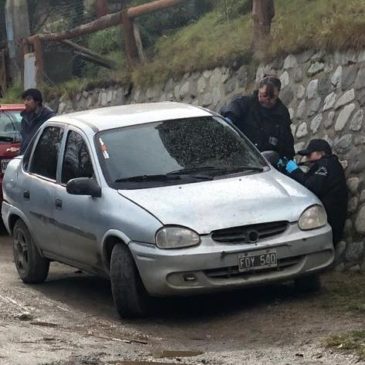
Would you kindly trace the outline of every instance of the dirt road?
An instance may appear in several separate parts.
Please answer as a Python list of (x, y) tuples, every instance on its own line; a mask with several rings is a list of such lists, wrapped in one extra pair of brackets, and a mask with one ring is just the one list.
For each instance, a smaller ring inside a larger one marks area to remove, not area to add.
[[(10, 239), (4, 233), (0, 238), (0, 364), (135, 364), (306, 364), (363, 364), (355, 354), (342, 353), (324, 348), (324, 341), (328, 336), (355, 330), (365, 330), (365, 312), (356, 304), (353, 309), (346, 310), (342, 307), (348, 304), (348, 298), (342, 296), (351, 292), (351, 284), (342, 291), (337, 281), (346, 282), (352, 278), (337, 274), (326, 275), (324, 288), (320, 294), (304, 295), (296, 292), (290, 284), (196, 298), (158, 300), (154, 315), (149, 318), (132, 321), (120, 320), (114, 309), (108, 281), (81, 273), (72, 268), (53, 263), (46, 283), (32, 286), (23, 284), (19, 279), (13, 264)], [(355, 279), (365, 284), (365, 278), (360, 276)]]

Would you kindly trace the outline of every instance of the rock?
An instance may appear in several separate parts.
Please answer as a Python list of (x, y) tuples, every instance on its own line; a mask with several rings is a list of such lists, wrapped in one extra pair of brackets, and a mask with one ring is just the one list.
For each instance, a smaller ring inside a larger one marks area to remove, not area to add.
[(101, 95), (100, 98), (100, 102), (101, 106), (105, 107), (105, 105), (106, 107), (108, 102), (107, 99), (107, 94), (104, 90), (100, 95)]
[(289, 105), (292, 101), (294, 97), (294, 93), (292, 89), (293, 88), (289, 86), (285, 88), (284, 89), (280, 94), (280, 98), (285, 105)]
[(298, 142), (300, 143), (296, 143), (294, 146), (294, 150), (297, 152), (304, 149), (306, 147), (306, 143), (304, 142)]
[(320, 126), (323, 119), (323, 115), (322, 114), (318, 114), (317, 116), (313, 118), (310, 124), (310, 128), (313, 134), (317, 133), (318, 130)]
[(297, 66), (297, 60), (295, 56), (293, 55), (289, 55), (285, 58), (284, 65), (285, 66), (283, 66), (285, 70), (291, 69)]
[(357, 197), (354, 197), (350, 198), (350, 199), (348, 203), (348, 212), (352, 214), (353, 213), (355, 213), (358, 206), (359, 201)]
[(240, 67), (237, 72), (236, 75), (238, 83), (238, 86), (241, 88), (246, 87), (248, 82), (248, 73), (247, 66), (244, 65)]
[(292, 108), (288, 108), (288, 112), (289, 112), (290, 119), (293, 119), (294, 115), (294, 109)]
[(364, 145), (365, 143), (365, 136), (360, 134), (355, 134), (355, 137), (354, 142), (355, 146)]
[(358, 66), (356, 65), (350, 65), (352, 66), (345, 67), (343, 70), (342, 78), (341, 83), (342, 90), (347, 90), (353, 87), (358, 71)]
[(302, 118), (304, 115), (306, 107), (306, 103), (305, 100), (302, 100), (299, 105), (297, 109), (296, 116), (298, 119), (302, 119)]
[(327, 116), (327, 118), (325, 118), (324, 125), (326, 129), (330, 128), (333, 125), (335, 113), (334, 111), (330, 111)]
[(318, 92), (319, 96), (323, 98), (324, 97), (330, 93), (332, 88), (331, 86), (331, 82), (327, 74), (326, 76), (319, 79), (318, 84)]
[(355, 220), (355, 228), (357, 233), (361, 234), (365, 234), (365, 205), (363, 205), (360, 209)]
[(310, 99), (311, 99), (318, 95), (318, 79), (317, 79), (309, 82), (307, 89), (307, 98)]
[(346, 249), (345, 256), (345, 261), (353, 263), (357, 263), (361, 262), (364, 254), (364, 243), (361, 241), (357, 242), (353, 242), (348, 244)]
[(345, 107), (339, 114), (336, 121), (335, 127), (335, 131), (341, 131), (346, 125), (353, 112), (355, 109), (355, 104), (351, 104), (346, 106)]
[(346, 153), (347, 152), (351, 149), (352, 145), (352, 135), (350, 134), (346, 134), (337, 140), (334, 147), (337, 153), (342, 154)]
[(30, 321), (34, 319), (33, 315), (32, 314), (28, 312), (23, 312), (25, 313), (21, 313), (15, 317), (22, 321)]
[(327, 96), (324, 101), (324, 105), (323, 110), (324, 111), (331, 109), (335, 104), (336, 99), (336, 95), (333, 91), (331, 94), (327, 95)]
[(354, 131), (358, 131), (361, 130), (364, 118), (364, 113), (363, 109), (359, 109), (354, 115), (351, 121), (350, 126), (350, 130)]
[(294, 72), (294, 73), (293, 77), (295, 82), (298, 83), (302, 82), (303, 78), (303, 72), (301, 68), (296, 68)]
[(316, 114), (319, 111), (322, 100), (319, 96), (318, 98), (312, 99), (309, 103), (307, 111), (307, 117), (309, 118)]
[(360, 89), (365, 88), (365, 67), (362, 67), (359, 71), (356, 78), (355, 85), (355, 89)]
[(361, 153), (356, 153), (351, 156), (350, 163), (350, 169), (351, 173), (357, 174), (365, 170), (365, 158), (364, 154), (360, 152)]
[(290, 82), (289, 74), (286, 70), (280, 77), (281, 85), (282, 85), (282, 89), (283, 89), (287, 86), (288, 86)]
[(359, 187), (360, 181), (359, 177), (350, 177), (352, 178), (347, 179), (347, 184), (348, 188), (352, 194), (356, 194)]
[(342, 73), (342, 66), (338, 66), (336, 70), (331, 78), (331, 83), (334, 88), (338, 88), (341, 87)]
[(307, 124), (304, 122), (300, 124), (297, 131), (296, 136), (297, 138), (301, 138), (307, 136), (308, 133)]
[(361, 203), (365, 202), (365, 189), (361, 191), (359, 201)]
[(308, 76), (313, 76), (318, 73), (324, 70), (324, 63), (316, 61), (317, 62), (312, 63), (308, 70), (307, 71)]
[(206, 89), (207, 83), (206, 77), (202, 76), (198, 79), (197, 86), (197, 90), (199, 94), (203, 94)]
[(338, 242), (335, 248), (335, 265), (341, 263), (344, 259), (344, 254), (346, 249), (346, 245), (347, 245), (345, 241), (341, 241), (339, 242)]
[(297, 86), (296, 95), (297, 99), (301, 99), (305, 96), (305, 92), (306, 90), (304, 86), (303, 85), (299, 85)]
[(337, 109), (355, 100), (355, 91), (356, 90), (352, 89), (343, 94), (337, 101), (335, 105), (335, 109)]
[(356, 93), (356, 99), (357, 99), (361, 107), (365, 106), (365, 87), (364, 89), (358, 90)]

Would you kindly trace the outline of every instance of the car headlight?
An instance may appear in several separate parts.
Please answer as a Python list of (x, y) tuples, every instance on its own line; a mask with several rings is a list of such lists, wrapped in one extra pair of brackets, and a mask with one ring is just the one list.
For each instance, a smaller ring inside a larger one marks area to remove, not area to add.
[(156, 244), (159, 248), (166, 249), (171, 249), (187, 247), (195, 246), (200, 243), (200, 236), (195, 232), (187, 228), (176, 226), (167, 226), (169, 227), (164, 227), (159, 230), (156, 234)]
[(327, 215), (325, 210), (323, 206), (318, 205), (314, 205), (306, 209), (301, 215), (298, 222), (299, 228), (302, 230), (310, 230), (322, 227), (326, 225), (327, 221)]

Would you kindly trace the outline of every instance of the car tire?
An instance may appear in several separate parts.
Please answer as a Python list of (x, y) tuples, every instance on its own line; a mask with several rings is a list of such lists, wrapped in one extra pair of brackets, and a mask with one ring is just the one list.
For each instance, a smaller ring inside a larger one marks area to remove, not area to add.
[(321, 283), (320, 276), (317, 274), (313, 274), (311, 275), (302, 277), (295, 279), (295, 286), (299, 291), (304, 292), (315, 292), (320, 290), (321, 288)]
[(133, 258), (127, 246), (123, 244), (118, 244), (113, 247), (111, 256), (110, 271), (111, 284), (113, 299), (117, 310), (120, 316), (126, 318), (142, 317), (146, 315), (148, 307), (149, 297), (144, 287), (139, 274)]
[(13, 231), (13, 249), (14, 261), (19, 275), (23, 282), (31, 284), (40, 283), (44, 282), (48, 275), (50, 261), (40, 255), (34, 243), (28, 228), (22, 220), (18, 220), (15, 225)]

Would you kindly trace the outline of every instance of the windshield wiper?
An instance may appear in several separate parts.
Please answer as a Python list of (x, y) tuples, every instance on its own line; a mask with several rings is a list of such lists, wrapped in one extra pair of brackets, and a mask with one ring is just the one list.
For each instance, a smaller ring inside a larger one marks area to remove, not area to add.
[(227, 167), (202, 166), (198, 167), (185, 168), (167, 173), (168, 176), (174, 175), (194, 174), (191, 176), (201, 176), (201, 177), (205, 176), (208, 178), (210, 177), (205, 175), (197, 175), (194, 173), (205, 172), (211, 174), (210, 176), (216, 176), (228, 174), (237, 172), (246, 171), (253, 171), (262, 172), (264, 168), (259, 166), (241, 165), (243, 166)]
[(121, 178), (114, 181), (115, 183), (124, 182), (140, 182), (159, 181), (175, 180), (179, 180), (181, 176), (171, 176), (164, 174), (159, 174), (155, 175), (139, 175), (126, 178)]

